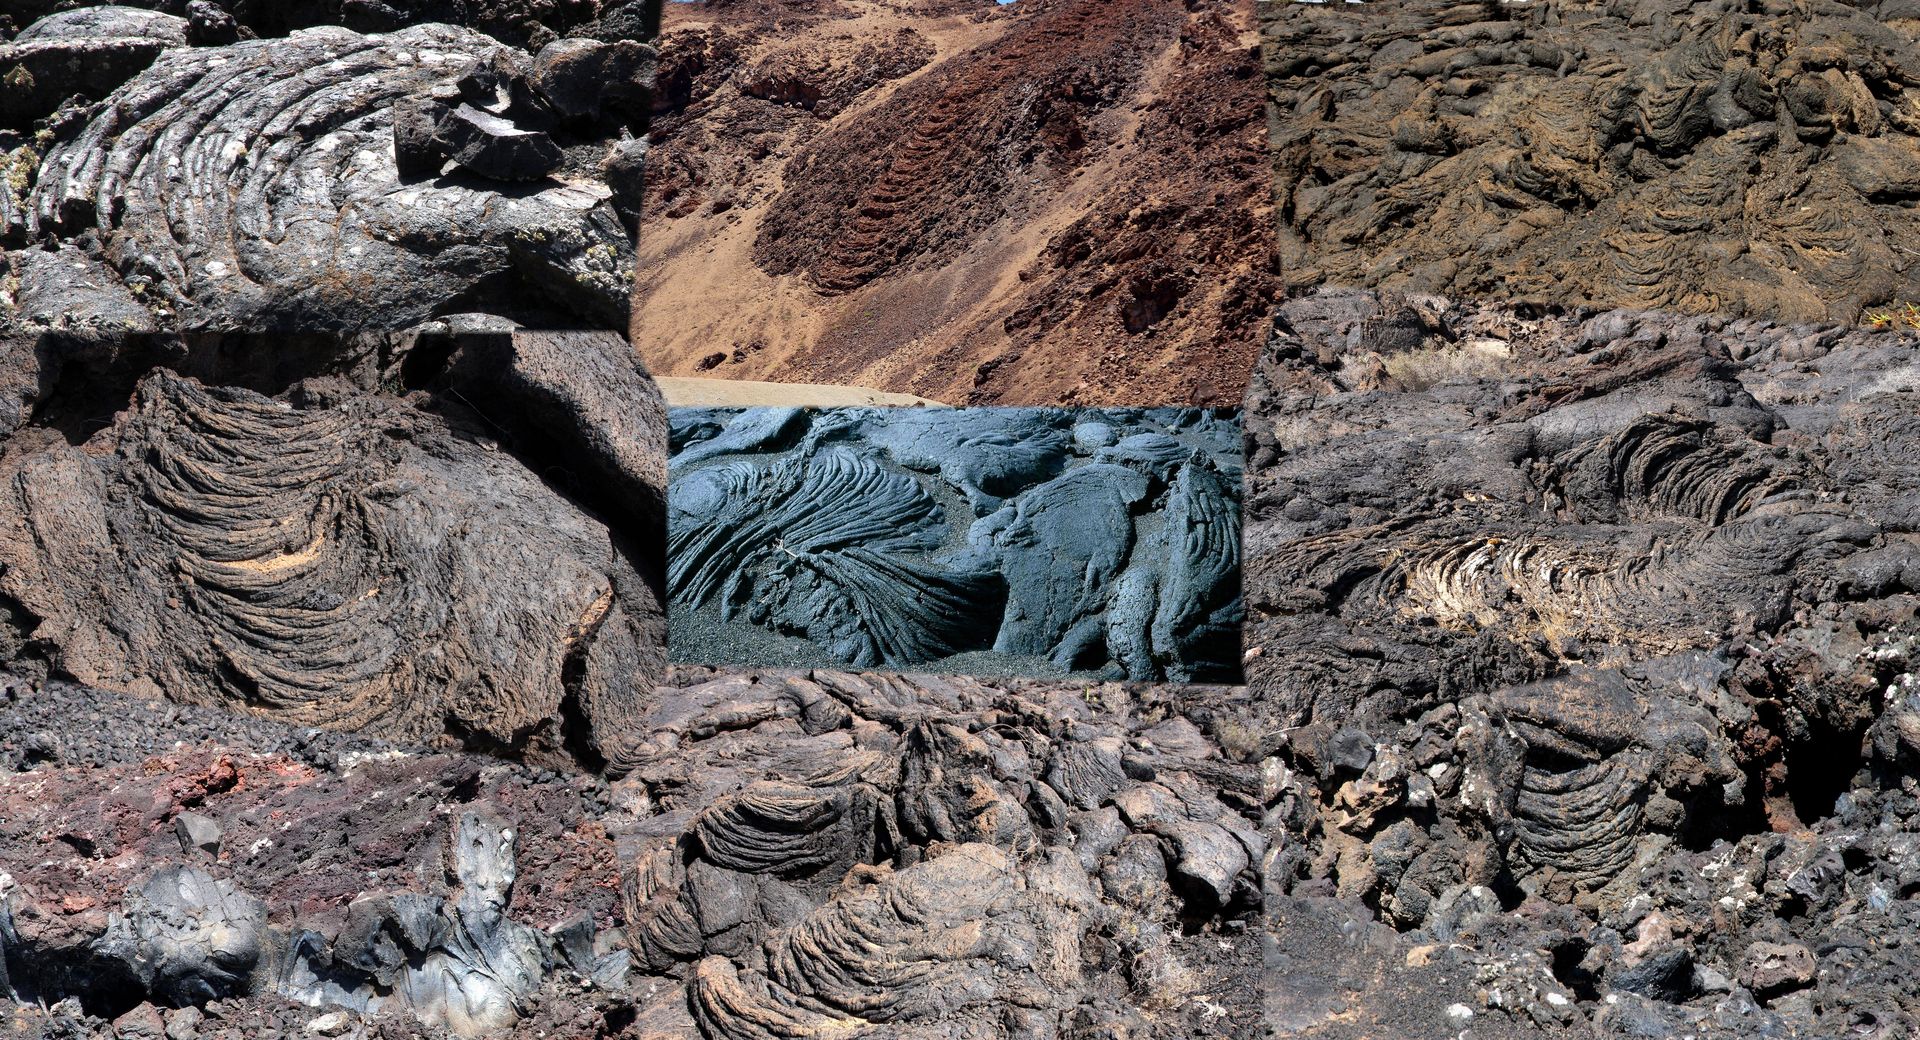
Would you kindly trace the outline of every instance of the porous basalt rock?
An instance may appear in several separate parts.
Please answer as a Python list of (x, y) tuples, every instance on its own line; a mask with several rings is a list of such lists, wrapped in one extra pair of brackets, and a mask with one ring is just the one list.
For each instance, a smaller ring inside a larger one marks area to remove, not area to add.
[(722, 662), (755, 653), (753, 642), (736, 630), (740, 645), (701, 632), (715, 619), (803, 637), (829, 659), (857, 665), (922, 665), (987, 651), (1011, 667), (1109, 672), (1139, 680), (1213, 681), (1234, 676), (1239, 614), (1238, 452), (1231, 417), (1197, 410), (875, 409), (674, 410), (669, 595), (687, 611), (685, 652)]
[[(355, 730), (411, 742), (443, 741), (597, 768), (623, 755), (632, 719), (664, 665), (664, 627), (660, 599), (665, 427), (658, 392), (612, 335), (421, 333), (350, 341), (317, 336), (301, 351), (276, 342), (285, 371), (257, 359), (261, 338), (16, 343), (10, 359), (27, 407), (0, 448), (0, 598), (21, 621), (17, 654), (94, 685), (183, 703), (212, 704), (297, 724)], [(118, 378), (133, 385), (127, 410), (71, 428), (66, 404), (110, 399)], [(403, 401), (390, 391), (398, 384), (420, 391)]]
[(1910, 13), (1901, 4), (1588, 2), (1561, 0), (1516, 4), (1421, 0), (1412, 4), (1262, 4), (1284, 279), (1294, 286), (1327, 284), (1505, 299), (1747, 315), (1782, 320), (1854, 320), (1873, 305), (1920, 295), (1920, 274), (1905, 243), (1914, 237), (1920, 133), (1906, 100), (1920, 77), (1920, 54)]
[[(482, 309), (545, 325), (623, 325), (633, 261), (631, 237), (599, 172), (606, 155), (646, 126), (637, 106), (555, 128), (553, 110), (525, 80), (530, 57), (477, 32), (431, 23), (371, 36), (330, 25), (216, 48), (170, 46), (100, 103), (59, 114), (47, 143), (15, 151), (0, 226), (9, 301), (0, 318), (15, 328), (230, 329), (398, 329), (438, 315)], [(651, 77), (650, 50), (624, 42), (628, 79), (609, 88), (643, 93)]]
[(1596, 1027), (1608, 1035), (1668, 1029), (1732, 1036), (1773, 1029), (1819, 1032), (1855, 1020), (1889, 1036), (1916, 1017), (1896, 951), (1819, 960), (1822, 977), (1850, 979), (1802, 1005), (1792, 997), (1813, 975), (1792, 949), (1837, 951), (1848, 935), (1893, 935), (1915, 911), (1884, 879), (1905, 869), (1904, 844), (1920, 823), (1898, 750), (1875, 736), (1897, 731), (1920, 623), (1920, 593), (1903, 563), (1920, 552), (1920, 376), (1910, 335), (1641, 311), (1558, 311), (1361, 290), (1321, 290), (1287, 302), (1248, 397), (1248, 682), (1295, 801), (1279, 817), (1305, 838), (1269, 876), (1293, 898), (1334, 899), (1401, 932), (1422, 957), (1473, 969), (1503, 995), (1462, 1006), (1539, 1030)]
[[(1229, 924), (1253, 907), (1266, 841), (1233, 806), (1254, 796), (1251, 770), (1223, 758), (1191, 724), (1177, 718), (1156, 726), (1095, 718), (1072, 686), (1001, 689), (966, 680), (816, 674), (721, 676), (681, 690), (671, 714), (657, 714), (653, 742), (635, 761), (632, 777), (663, 793), (627, 885), (627, 935), (643, 970), (684, 972), (692, 1022), (703, 1036), (728, 1039), (893, 1028), (920, 1035), (1009, 1037), (1059, 1029), (1232, 1032), (1253, 1026), (1246, 1010), (1221, 1001), (1223, 1023), (1201, 1006), (1243, 987), (1251, 948)], [(685, 1022), (689, 1012), (676, 993), (656, 1001), (642, 1017)], [(1195, 688), (1196, 703), (1211, 703), (1220, 691)]]
[[(619, 781), (455, 754), (417, 755), (348, 735), (295, 731), (254, 719), (122, 698), (64, 683), (5, 680), (0, 712), (0, 957), (12, 974), (0, 1023), (101, 1030), (110, 1019), (177, 1021), (169, 1006), (194, 1007), (201, 1036), (219, 1040), (262, 1028), (363, 1030), (366, 1036), (582, 1035), (729, 1038), (816, 1029), (939, 1037), (1121, 1034), (1154, 1038), (1259, 1036), (1259, 939), (1252, 928), (1269, 841), (1257, 829), (1264, 788), (1250, 762), (1220, 745), (1228, 720), (1246, 709), (1241, 689), (920, 678), (828, 672), (740, 673), (688, 669), (670, 678), (635, 721), (647, 737)], [(189, 811), (222, 822), (231, 840), (213, 860), (183, 851), (168, 822)], [(57, 761), (31, 756), (18, 734), (117, 712), (132, 725), (77, 728)]]

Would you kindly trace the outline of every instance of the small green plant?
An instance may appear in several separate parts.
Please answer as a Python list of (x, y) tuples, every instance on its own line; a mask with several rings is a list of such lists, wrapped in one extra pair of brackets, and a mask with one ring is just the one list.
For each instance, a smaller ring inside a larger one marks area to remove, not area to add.
[(1867, 324), (1876, 329), (1884, 329), (1902, 328), (1920, 331), (1920, 305), (1910, 301), (1898, 304), (1885, 311), (1866, 313)]

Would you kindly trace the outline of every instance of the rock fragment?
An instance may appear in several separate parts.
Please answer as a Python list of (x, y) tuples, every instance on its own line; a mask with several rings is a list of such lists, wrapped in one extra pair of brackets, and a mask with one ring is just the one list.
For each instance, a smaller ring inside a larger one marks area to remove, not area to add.
[(195, 812), (183, 812), (175, 817), (175, 828), (183, 849), (190, 853), (197, 850), (215, 858), (219, 856), (223, 835), (222, 828), (213, 820)]
[(1807, 986), (1814, 981), (1816, 967), (1812, 952), (1805, 945), (1761, 942), (1748, 946), (1739, 981), (1764, 998)]
[(534, 56), (529, 81), (536, 92), (564, 121), (598, 120), (604, 111), (619, 118), (644, 117), (651, 107), (656, 56), (652, 48), (629, 39), (609, 44), (596, 40), (569, 38), (550, 42)]
[(211, 0), (191, 0), (187, 5), (187, 42), (197, 46), (219, 46), (233, 43), (241, 38), (240, 26), (227, 10)]
[(112, 1025), (113, 1035), (117, 1040), (166, 1040), (166, 1027), (159, 1010), (150, 1003), (144, 1002), (114, 1020)]
[(451, 106), (429, 99), (411, 99), (395, 108), (394, 145), (402, 177), (418, 178), (439, 173), (446, 160), (480, 176), (501, 181), (528, 181), (541, 179), (561, 165), (565, 155), (544, 132), (519, 128), (509, 120), (464, 103)]

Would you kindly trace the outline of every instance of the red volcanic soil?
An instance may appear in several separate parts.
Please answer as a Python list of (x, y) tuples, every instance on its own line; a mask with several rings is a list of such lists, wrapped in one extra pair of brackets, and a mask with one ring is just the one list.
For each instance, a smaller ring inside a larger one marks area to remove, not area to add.
[(866, 386), (959, 404), (1238, 404), (1275, 295), (1263, 95), (1249, 0), (1015, 0), (709, 0), (668, 6), (631, 336), (656, 374)]

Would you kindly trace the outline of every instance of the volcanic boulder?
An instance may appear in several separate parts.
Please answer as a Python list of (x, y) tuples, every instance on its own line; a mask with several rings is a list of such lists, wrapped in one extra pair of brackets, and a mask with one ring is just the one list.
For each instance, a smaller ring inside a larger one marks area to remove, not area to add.
[(644, 120), (577, 123), (550, 136), (551, 111), (524, 82), (528, 56), (477, 33), (445, 25), (423, 25), (372, 36), (330, 26), (216, 48), (170, 48), (106, 99), (62, 121), (45, 153), (16, 151), (0, 224), (8, 282), (5, 321), (20, 328), (225, 329), (398, 329), (436, 315), (481, 309), (566, 325), (623, 323), (632, 273), (632, 244), (599, 173), (601, 164)]
[[(0, 599), (21, 622), (19, 653), (93, 685), (186, 703), (215, 704), (296, 724), (355, 730), (411, 742), (453, 739), (484, 750), (551, 756), (595, 769), (618, 761), (663, 660), (659, 549), (665, 434), (658, 394), (616, 336), (517, 334), (311, 340), (309, 355), (253, 337), (81, 344), (55, 339), (15, 347), (28, 400), (25, 427), (1, 444)], [(115, 375), (135, 382), (127, 409), (66, 439), (62, 401), (108, 397)], [(295, 372), (272, 396), (245, 384), (271, 381), (249, 367), (260, 348), (278, 348)], [(403, 401), (381, 390), (411, 380), (425, 392)]]

